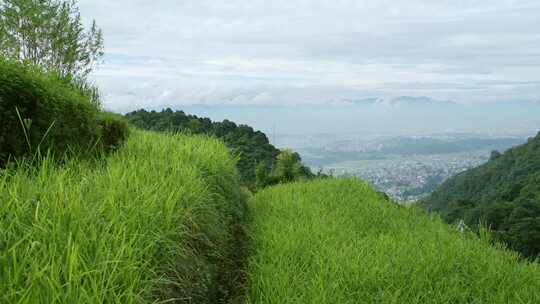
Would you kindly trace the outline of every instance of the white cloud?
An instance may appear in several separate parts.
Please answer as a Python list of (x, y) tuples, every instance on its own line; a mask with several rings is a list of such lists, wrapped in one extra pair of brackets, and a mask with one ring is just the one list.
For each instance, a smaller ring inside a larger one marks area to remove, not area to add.
[(93, 77), (105, 93), (105, 105), (110, 109), (122, 111), (143, 107), (155, 108), (164, 105), (207, 104), (220, 103), (245, 104), (323, 103), (343, 99), (356, 99), (372, 96), (420, 95), (461, 102), (507, 99), (540, 100), (540, 5), (539, 1), (497, 0), (490, 1), (470, 0), (391, 0), (375, 1), (343, 0), (227, 0), (159, 0), (80, 0), (80, 6), (85, 19), (95, 18), (105, 32), (107, 61)]

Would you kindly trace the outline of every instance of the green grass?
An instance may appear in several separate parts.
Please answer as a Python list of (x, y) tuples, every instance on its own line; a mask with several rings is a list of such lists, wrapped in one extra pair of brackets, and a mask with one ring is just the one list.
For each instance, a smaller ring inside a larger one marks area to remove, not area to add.
[(400, 207), (382, 199), (376, 192), (367, 185), (353, 180), (326, 180), (307, 183), (290, 184), (268, 189), (257, 194), (250, 203), (250, 229), (252, 254), (248, 267), (248, 303), (488, 303), (540, 303), (540, 265), (521, 261), (516, 254), (501, 248), (491, 246), (487, 236), (480, 239), (471, 234), (461, 234), (453, 227), (416, 209)]
[[(23, 165), (0, 172), (0, 303), (242, 303), (241, 286), (243, 282), (241, 228), (245, 203), (234, 161), (223, 144), (217, 140), (205, 137), (178, 135), (162, 135), (136, 131), (121, 149), (106, 158), (92, 161), (72, 159), (63, 165), (52, 159), (45, 159), (36, 166)], [(480, 238), (468, 233), (462, 234), (452, 227), (418, 209), (401, 207), (385, 200), (369, 186), (356, 180), (329, 179), (310, 182), (283, 185), (263, 190), (251, 199), (249, 228), (251, 254), (247, 271), (247, 303), (536, 303), (540, 303), (540, 265), (520, 260), (517, 254), (491, 244), (487, 234)]]
[(226, 285), (234, 282), (234, 272), (222, 274), (231, 263), (227, 260), (232, 251), (232, 225), (241, 218), (244, 205), (234, 161), (223, 144), (213, 139), (180, 135), (170, 136), (136, 132), (117, 153), (103, 160), (82, 162), (74, 160), (60, 167), (47, 158), (37, 167), (20, 166), (16, 169), (0, 171), (0, 303), (131, 303), (154, 302), (175, 299), (179, 302), (192, 303), (216, 303), (226, 291)]

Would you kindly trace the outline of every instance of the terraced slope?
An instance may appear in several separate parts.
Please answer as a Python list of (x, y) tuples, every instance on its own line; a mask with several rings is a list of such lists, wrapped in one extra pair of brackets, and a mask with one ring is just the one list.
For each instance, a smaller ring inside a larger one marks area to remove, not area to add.
[(37, 168), (21, 166), (11, 171), (0, 171), (0, 303), (137, 303), (172, 300), (183, 303), (218, 303), (234, 296), (229, 287), (237, 283), (238, 273), (228, 267), (234, 264), (233, 235), (234, 225), (240, 221), (245, 207), (234, 162), (225, 146), (219, 141), (205, 137), (173, 136), (136, 132), (118, 152), (103, 161), (83, 162), (76, 160), (62, 166), (54, 165), (52, 160), (44, 160)]
[(401, 207), (383, 199), (370, 186), (354, 180), (324, 180), (308, 183), (289, 184), (268, 189), (256, 194), (250, 205), (251, 222), (250, 227), (252, 256), (248, 268), (248, 303), (475, 303), (540, 303), (540, 268), (538, 264), (530, 264), (519, 260), (516, 254), (490, 245), (487, 236), (480, 239), (471, 234), (462, 234), (453, 227), (443, 223), (440, 219), (431, 217), (418, 210)]

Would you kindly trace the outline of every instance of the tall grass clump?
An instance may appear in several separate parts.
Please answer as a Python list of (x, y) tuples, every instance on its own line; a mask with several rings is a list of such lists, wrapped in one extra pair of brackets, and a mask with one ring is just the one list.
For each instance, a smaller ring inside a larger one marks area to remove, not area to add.
[(333, 179), (308, 183), (287, 184), (264, 190), (256, 195), (251, 202), (250, 246), (252, 251), (248, 267), (248, 303), (508, 303), (540, 303), (540, 268), (538, 264), (521, 261), (517, 254), (490, 245), (489, 237), (479, 238), (471, 234), (461, 233), (454, 228), (416, 209), (401, 207), (384, 199), (368, 185), (358, 181)]
[(110, 114), (102, 113), (97, 105), (91, 101), (91, 97), (74, 84), (62, 79), (53, 73), (44, 73), (41, 68), (10, 61), (0, 58), (0, 168), (11, 159), (31, 158), (40, 153), (50, 152), (57, 157), (74, 150), (78, 153), (83, 151), (99, 153), (117, 148), (127, 137), (128, 129), (127, 124), (121, 117)]
[(233, 266), (235, 223), (242, 218), (244, 211), (244, 197), (241, 193), (234, 161), (223, 144), (214, 139), (179, 135), (172, 136), (135, 132), (121, 149), (102, 162), (73, 160), (60, 166), (50, 159), (43, 159), (38, 166), (22, 166), (0, 172), (0, 303), (166, 303), (219, 303), (232, 296), (229, 288), (238, 277), (228, 267)]

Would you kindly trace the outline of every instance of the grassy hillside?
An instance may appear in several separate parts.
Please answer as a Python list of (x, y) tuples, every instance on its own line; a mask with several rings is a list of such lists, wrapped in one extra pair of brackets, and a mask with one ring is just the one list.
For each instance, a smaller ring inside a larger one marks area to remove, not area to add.
[[(224, 142), (238, 160), (237, 166), (242, 182), (253, 190), (271, 184), (290, 179), (282, 176), (277, 172), (270, 172), (277, 168), (280, 154), (287, 151), (281, 151), (272, 145), (264, 133), (256, 130), (249, 126), (235, 123), (228, 120), (221, 122), (214, 122), (209, 119), (186, 114), (182, 111), (173, 112), (170, 108), (160, 112), (140, 110), (129, 113), (124, 116), (132, 123), (140, 129), (165, 132), (187, 132), (191, 134), (203, 134), (217, 137)], [(313, 174), (308, 167), (302, 165), (300, 154), (292, 153), (288, 158), (296, 163), (297, 168), (294, 178), (312, 178)]]
[(250, 226), (252, 254), (248, 267), (248, 303), (540, 303), (540, 267), (536, 264), (522, 263), (514, 253), (490, 246), (487, 236), (479, 240), (473, 234), (462, 234), (438, 219), (426, 215), (420, 210), (401, 207), (385, 200), (366, 184), (353, 180), (326, 180), (307, 183), (288, 184), (267, 189), (257, 194), (250, 204), (252, 220)]
[(489, 162), (482, 166), (469, 170), (450, 179), (444, 183), (429, 197), (422, 202), (423, 206), (431, 210), (438, 211), (449, 222), (455, 222), (463, 219), (468, 226), (476, 227), (480, 221), (490, 226), (496, 238), (505, 242), (512, 248), (531, 258), (535, 258), (540, 252), (540, 134), (535, 138), (531, 138), (526, 144), (515, 147), (502, 154), (494, 152)]
[(234, 161), (223, 144), (216, 140), (203, 137), (169, 136), (136, 132), (119, 151), (105, 160), (93, 162), (74, 160), (59, 168), (50, 160), (44, 160), (38, 167), (22, 166), (11, 171), (0, 171), (0, 303), (137, 303), (176, 299), (179, 303), (219, 303), (219, 299), (232, 296), (229, 287), (236, 283), (238, 273), (228, 268), (234, 265), (233, 256), (234, 224), (241, 220), (244, 209), (244, 202)]
[(141, 110), (129, 113), (125, 116), (133, 125), (146, 130), (173, 132), (189, 132), (193, 134), (206, 134), (216, 136), (225, 142), (235, 155), (238, 155), (238, 168), (241, 178), (244, 183), (255, 184), (255, 169), (258, 164), (265, 161), (271, 167), (280, 151), (268, 142), (269, 141), (265, 134), (250, 127), (245, 125), (238, 125), (233, 122), (226, 120), (222, 122), (214, 122), (207, 118), (198, 117), (194, 115), (188, 115), (181, 111), (173, 112), (170, 108), (159, 112)]

